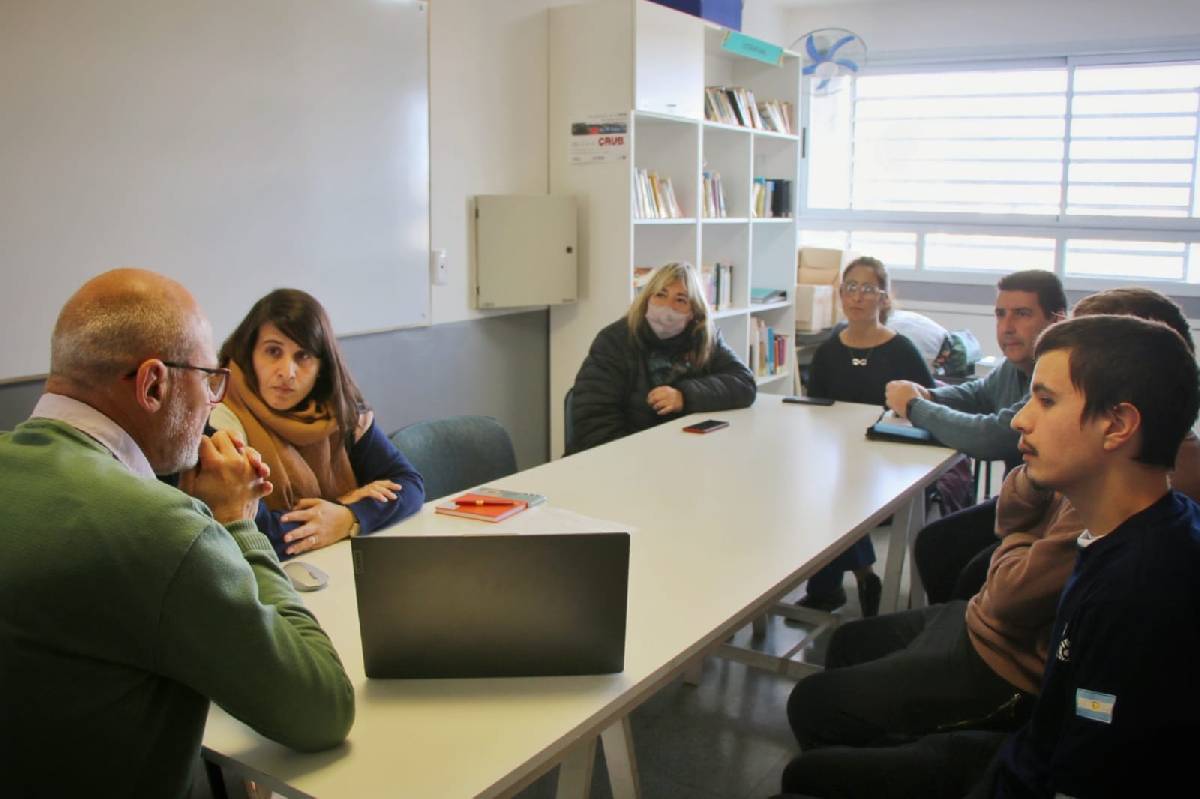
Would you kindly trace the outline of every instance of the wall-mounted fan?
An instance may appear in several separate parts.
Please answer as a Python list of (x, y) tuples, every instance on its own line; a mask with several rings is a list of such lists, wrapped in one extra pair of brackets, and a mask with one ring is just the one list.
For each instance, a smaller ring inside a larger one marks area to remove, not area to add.
[(810, 89), (813, 95), (828, 95), (838, 92), (860, 73), (866, 63), (868, 49), (861, 37), (851, 31), (839, 28), (822, 28), (802, 35), (788, 47), (794, 51), (799, 44), (804, 59), (803, 74), (810, 77)]

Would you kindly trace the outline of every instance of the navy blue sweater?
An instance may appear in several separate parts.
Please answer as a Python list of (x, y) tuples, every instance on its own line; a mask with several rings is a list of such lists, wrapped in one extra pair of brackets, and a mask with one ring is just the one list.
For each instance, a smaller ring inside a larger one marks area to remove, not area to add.
[(1117, 529), (1080, 550), (1076, 566), (1059, 602), (1041, 694), (1029, 723), (1008, 741), (1001, 754), (995, 793), (999, 797), (1053, 797), (1057, 792), (1074, 797), (1162, 795), (1189, 766), (1200, 738), (1200, 694), (1195, 677), (1200, 656), (1200, 507), (1183, 495), (1171, 491), (1153, 505), (1129, 518)]
[[(357, 501), (347, 506), (355, 516), (360, 526), (360, 534), (368, 533), (394, 524), (414, 513), (422, 507), (425, 499), (423, 480), (415, 468), (391, 442), (375, 422), (350, 449), (348, 456), (357, 484), (361, 486), (377, 480), (388, 479), (403, 486), (394, 501), (382, 502), (368, 498)], [(281, 560), (293, 557), (285, 552), (288, 545), (283, 539), (284, 534), (300, 526), (299, 522), (282, 522), (280, 517), (288, 511), (271, 511), (260, 501), (255, 520), (257, 528), (268, 537)]]

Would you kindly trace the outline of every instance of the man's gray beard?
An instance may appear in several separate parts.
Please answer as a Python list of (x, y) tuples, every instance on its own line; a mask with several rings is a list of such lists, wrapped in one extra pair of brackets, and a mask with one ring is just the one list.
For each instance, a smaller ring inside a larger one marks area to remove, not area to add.
[[(188, 409), (183, 401), (177, 399), (168, 406), (165, 424), (164, 436), (171, 444), (171, 449), (167, 454), (167, 468), (159, 474), (175, 474), (189, 470), (195, 467), (198, 461), (198, 450), (203, 428), (193, 435), (188, 429)], [(185, 435), (190, 440), (182, 440)]]

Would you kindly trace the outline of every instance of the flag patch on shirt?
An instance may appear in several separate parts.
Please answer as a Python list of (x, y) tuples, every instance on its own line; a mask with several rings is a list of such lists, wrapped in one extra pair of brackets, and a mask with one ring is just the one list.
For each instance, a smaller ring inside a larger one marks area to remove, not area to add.
[(1091, 691), (1079, 688), (1076, 692), (1076, 712), (1078, 716), (1111, 725), (1116, 699), (1115, 695)]

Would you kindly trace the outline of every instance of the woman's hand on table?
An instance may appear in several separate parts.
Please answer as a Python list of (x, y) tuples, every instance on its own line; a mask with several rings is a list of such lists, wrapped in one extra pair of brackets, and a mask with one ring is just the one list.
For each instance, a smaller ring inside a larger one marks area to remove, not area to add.
[(388, 479), (380, 479), (364, 485), (340, 497), (338, 501), (345, 505), (349, 505), (360, 500), (369, 498), (382, 502), (395, 501), (399, 492), (403, 489), (402, 485)]
[(286, 550), (289, 555), (296, 555), (327, 546), (347, 537), (356, 519), (353, 513), (344, 505), (317, 498), (306, 498), (298, 501), (295, 507), (280, 518), (284, 522), (301, 522), (300, 526), (284, 534), (284, 541), (289, 544)]
[(670, 386), (659, 386), (650, 391), (647, 396), (647, 403), (660, 415), (665, 415), (683, 410), (684, 398), (680, 391)]

